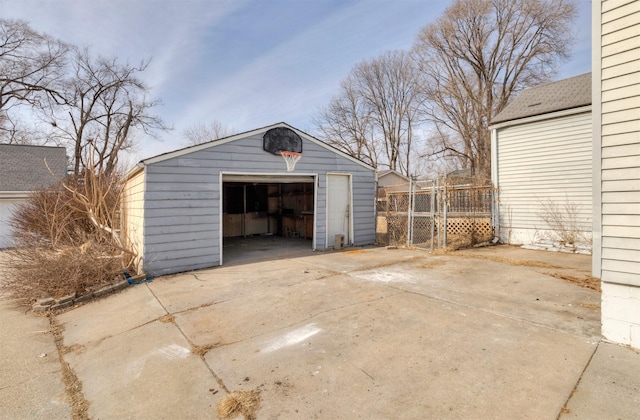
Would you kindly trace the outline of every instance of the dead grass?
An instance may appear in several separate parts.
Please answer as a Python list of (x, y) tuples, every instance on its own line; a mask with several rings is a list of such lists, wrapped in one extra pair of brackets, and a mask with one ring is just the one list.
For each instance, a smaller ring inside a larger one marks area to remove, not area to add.
[(436, 260), (431, 260), (425, 263), (419, 265), (416, 267), (423, 269), (429, 269), (437, 267), (445, 264), (445, 261), (438, 259)]
[(210, 350), (220, 346), (222, 344), (218, 342), (218, 343), (199, 346), (200, 345), (192, 345), (192, 349), (191, 352), (195, 355), (199, 356), (203, 356)]
[(361, 249), (357, 249), (355, 250), (351, 250), (343, 251), (343, 254), (345, 254), (349, 255), (365, 253), (366, 251)]
[(252, 420), (256, 418), (256, 411), (258, 410), (260, 402), (260, 397), (258, 392), (254, 391), (234, 391), (222, 399), (217, 406), (217, 414), (219, 419), (231, 419), (239, 415), (243, 416), (245, 420)]
[(544, 273), (556, 278), (571, 282), (585, 288), (591, 289), (601, 293), (601, 281), (598, 279), (589, 275), (576, 276), (563, 273), (555, 272)]
[(59, 360), (61, 364), (66, 395), (72, 410), (72, 418), (75, 420), (89, 420), (88, 412), (89, 404), (82, 392), (82, 384), (75, 373), (64, 359), (62, 355), (69, 351), (64, 347), (62, 334), (63, 328), (56, 320), (53, 316), (50, 316), (50, 325), (58, 351)]
[[(530, 260), (523, 260), (491, 255), (468, 255), (463, 253), (459, 253), (449, 249), (441, 249), (433, 252), (433, 255), (453, 255), (464, 258), (481, 259), (518, 266), (561, 270), (567, 268), (560, 266), (540, 261)], [(544, 274), (576, 284), (579, 286), (601, 292), (600, 284), (600, 280), (589, 275), (575, 275), (563, 273), (556, 271), (551, 272), (545, 272)]]
[(579, 302), (578, 305), (585, 308), (590, 309), (598, 309), (600, 308), (600, 304), (584, 302)]
[[(457, 253), (455, 254), (464, 258), (480, 259), (484, 259), (493, 261), (512, 265), (521, 266), (543, 268), (552, 268), (559, 269), (566, 268), (559, 266), (541, 261), (529, 260), (523, 260), (497, 256), (493, 255), (473, 255), (461, 254)], [(454, 255), (453, 253), (449, 252), (449, 255)]]
[(57, 350), (63, 354), (67, 354), (72, 352), (78, 354), (82, 354), (86, 351), (86, 347), (80, 344), (74, 344), (70, 346), (62, 346)]
[(174, 323), (175, 321), (174, 315), (168, 314), (158, 318), (158, 322), (159, 321), (163, 323)]

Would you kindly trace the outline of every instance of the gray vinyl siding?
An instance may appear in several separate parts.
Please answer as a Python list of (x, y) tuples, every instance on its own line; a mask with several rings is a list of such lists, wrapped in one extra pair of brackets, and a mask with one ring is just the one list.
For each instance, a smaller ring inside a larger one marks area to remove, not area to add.
[(608, 282), (640, 286), (640, 1), (620, 2), (602, 2), (601, 51), (601, 178), (600, 182), (601, 194), (601, 280)]
[(367, 245), (375, 243), (375, 173), (370, 171), (362, 170), (360, 171), (352, 171), (352, 177), (353, 189), (352, 196), (354, 211), (353, 226), (354, 232), (353, 245)]
[(182, 159), (173, 159), (149, 165), (145, 168), (147, 176), (145, 199), (145, 271), (157, 274), (192, 270), (219, 264), (219, 232), (217, 225), (219, 218), (219, 199), (218, 174), (213, 174), (211, 169)]
[(303, 156), (296, 166), (294, 172), (287, 172), (285, 160), (262, 150), (262, 133), (253, 135), (153, 163), (146, 166), (145, 207), (145, 271), (159, 275), (220, 265), (220, 227), (221, 174), (232, 172), (242, 173), (309, 174), (317, 175), (317, 190), (315, 244), (316, 249), (324, 248), (326, 232), (326, 172), (352, 174), (352, 187), (354, 236), (353, 245), (373, 244), (375, 237), (374, 208), (374, 175), (373, 171), (303, 137)]
[(592, 124), (590, 111), (582, 113), (498, 128), (496, 133), (499, 198), (500, 232), (501, 240), (516, 244), (531, 244), (554, 236), (552, 228), (544, 221), (545, 204), (550, 201), (560, 206), (569, 204), (575, 208), (578, 221), (578, 228), (586, 238), (590, 237), (592, 218)]

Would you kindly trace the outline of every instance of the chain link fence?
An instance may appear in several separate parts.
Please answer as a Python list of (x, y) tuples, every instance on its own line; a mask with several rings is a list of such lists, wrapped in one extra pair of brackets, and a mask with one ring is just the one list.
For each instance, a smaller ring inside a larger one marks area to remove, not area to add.
[(468, 246), (491, 239), (494, 233), (491, 224), (491, 212), (493, 196), (490, 180), (473, 180), (464, 183), (442, 182), (438, 180), (410, 180), (408, 184), (383, 187), (378, 189), (377, 206), (377, 243), (381, 245), (404, 246), (431, 249)]

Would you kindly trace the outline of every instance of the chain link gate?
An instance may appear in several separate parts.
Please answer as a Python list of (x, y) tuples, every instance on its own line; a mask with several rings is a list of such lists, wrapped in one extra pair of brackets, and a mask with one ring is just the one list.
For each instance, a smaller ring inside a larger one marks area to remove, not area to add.
[(450, 238), (459, 241), (463, 238), (476, 243), (480, 238), (489, 239), (493, 233), (491, 226), (491, 202), (492, 198), (490, 185), (483, 181), (480, 186), (470, 185), (439, 185), (437, 181), (411, 181), (408, 186), (386, 188), (379, 194), (377, 210), (378, 214), (377, 233), (378, 243), (382, 245), (406, 246), (431, 250), (447, 246)]

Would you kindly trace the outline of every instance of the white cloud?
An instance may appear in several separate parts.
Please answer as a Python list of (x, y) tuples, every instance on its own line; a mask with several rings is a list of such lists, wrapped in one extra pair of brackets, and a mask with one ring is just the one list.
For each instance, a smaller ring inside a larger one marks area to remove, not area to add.
[[(325, 19), (301, 23), (305, 29), (261, 55), (253, 57), (245, 57), (246, 61), (237, 71), (219, 80), (213, 80), (211, 85), (202, 87), (201, 94), (193, 98), (193, 102), (176, 117), (177, 126), (187, 126), (193, 123), (215, 119), (225, 122), (241, 130), (248, 129), (284, 120), (295, 125), (300, 120), (304, 126), (311, 124), (310, 116), (337, 91), (340, 80), (346, 77), (352, 66), (363, 59), (372, 57), (387, 49), (404, 47), (409, 49), (419, 28), (426, 23), (416, 17), (420, 13), (413, 13), (413, 19), (407, 19), (408, 11), (424, 11), (428, 8), (420, 2), (356, 2), (344, 7), (335, 8)], [(405, 16), (404, 22), (396, 14)]]

